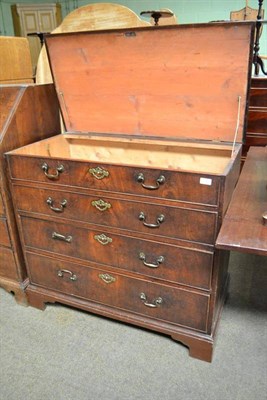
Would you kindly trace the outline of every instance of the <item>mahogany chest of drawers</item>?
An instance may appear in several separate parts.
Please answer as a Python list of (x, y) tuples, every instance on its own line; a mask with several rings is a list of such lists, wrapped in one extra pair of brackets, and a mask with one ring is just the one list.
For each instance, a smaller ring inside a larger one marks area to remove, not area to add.
[[(14, 201), (30, 283), (26, 290), (29, 304), (42, 309), (46, 302), (59, 302), (167, 334), (188, 346), (193, 357), (211, 361), (214, 338), (228, 284), (228, 252), (215, 249), (216, 239), (239, 174), (242, 138), (245, 122), (253, 29), (251, 24), (228, 23), (91, 32), (47, 36), (46, 43), (66, 132), (7, 153)], [(232, 61), (225, 68), (225, 57)]]
[[(59, 118), (54, 111), (58, 106), (57, 97), (53, 86), (49, 85), (36, 87), (32, 85), (26, 85), (12, 86), (2, 85), (0, 88), (0, 286), (10, 292), (13, 292), (18, 303), (27, 304), (27, 299), (25, 293), (25, 288), (28, 283), (28, 279), (14, 212), (9, 187), (6, 161), (4, 157), (4, 153), (16, 148), (53, 135), (59, 130)], [(45, 119), (41, 118), (43, 111), (42, 107), (46, 102), (46, 115)]]

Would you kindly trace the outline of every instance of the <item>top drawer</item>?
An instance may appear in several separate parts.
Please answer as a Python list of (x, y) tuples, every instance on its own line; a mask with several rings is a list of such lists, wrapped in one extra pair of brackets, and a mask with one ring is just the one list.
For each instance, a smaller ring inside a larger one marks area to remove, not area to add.
[(119, 192), (137, 195), (162, 198), (200, 204), (204, 204), (216, 206), (219, 201), (220, 176), (165, 170), (161, 170), (138, 167), (119, 166), (106, 164), (99, 164), (82, 161), (75, 161), (13, 155), (9, 156), (9, 164), (12, 178), (47, 183), (54, 185), (62, 185), (70, 187), (83, 187), (95, 190)]

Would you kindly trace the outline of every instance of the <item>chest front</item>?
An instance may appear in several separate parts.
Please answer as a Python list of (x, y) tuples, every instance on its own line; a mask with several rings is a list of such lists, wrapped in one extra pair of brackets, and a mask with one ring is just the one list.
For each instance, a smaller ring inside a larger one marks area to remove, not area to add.
[(189, 346), (191, 355), (211, 362), (214, 335), (227, 288), (227, 252), (215, 251), (215, 243), (239, 173), (242, 136), (244, 132), (253, 31), (251, 24), (226, 23), (91, 32), (47, 36), (46, 43), (65, 128), (64, 133), (8, 153), (9, 169), (30, 282), (27, 292), (31, 304), (42, 308), (45, 302), (56, 301), (72, 305), (103, 315), (165, 333)]

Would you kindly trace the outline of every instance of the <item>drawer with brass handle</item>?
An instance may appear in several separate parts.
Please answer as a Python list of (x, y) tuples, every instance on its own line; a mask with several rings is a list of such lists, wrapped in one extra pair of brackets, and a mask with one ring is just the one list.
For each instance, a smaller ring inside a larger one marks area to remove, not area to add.
[(220, 200), (219, 196), (220, 176), (208, 175), (205, 173), (190, 173), (178, 171), (167, 170), (163, 170), (104, 164), (96, 164), (86, 161), (77, 161), (48, 158), (25, 157), (14, 154), (8, 158), (12, 178), (22, 180), (49, 183), (53, 185), (62, 185), (72, 187), (80, 187), (92, 189), (125, 193), (142, 196), (154, 197), (215, 206), (218, 206)]
[[(210, 297), (211, 295), (191, 290), (186, 290), (167, 285), (158, 284), (154, 282), (132, 278), (119, 274), (98, 269), (94, 269), (88, 266), (84, 267), (80, 265), (61, 261), (54, 258), (50, 258), (31, 253), (27, 253), (26, 258), (31, 280), (32, 283), (46, 288), (104, 304), (117, 308), (127, 310), (142, 315), (173, 323), (205, 332), (207, 329), (207, 319)], [(62, 277), (59, 271), (68, 271)], [(69, 279), (75, 275), (76, 279)]]
[[(114, 234), (111, 232), (106, 232), (82, 228), (72, 227), (66, 224), (22, 217), (22, 227), (24, 234), (25, 245), (29, 248), (39, 249), (96, 263), (114, 267), (141, 275), (209, 290), (211, 283), (211, 279), (213, 256), (213, 252), (206, 250), (202, 250), (182, 247), (121, 235)], [(41, 237), (37, 236), (35, 232), (41, 232)]]
[[(202, 243), (213, 244), (217, 228), (217, 212), (213, 211), (207, 211), (189, 208), (181, 208), (142, 202), (121, 200), (105, 196), (101, 197), (89, 195), (58, 191), (52, 191), (48, 189), (37, 189), (14, 185), (14, 194), (17, 200), (19, 210), (39, 214), (43, 214), (61, 217), (104, 226), (112, 227), (149, 234), (175, 238), (185, 240), (189, 240)], [(51, 209), (51, 199), (56, 209)], [(198, 229), (194, 229), (197, 225)]]

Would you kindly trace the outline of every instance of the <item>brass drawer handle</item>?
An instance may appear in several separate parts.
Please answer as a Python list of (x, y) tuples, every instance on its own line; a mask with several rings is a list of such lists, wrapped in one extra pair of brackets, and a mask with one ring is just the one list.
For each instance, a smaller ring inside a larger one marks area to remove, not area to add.
[(111, 208), (111, 204), (101, 199), (97, 200), (95, 200), (91, 202), (92, 205), (100, 211), (105, 211), (110, 208)]
[(99, 278), (103, 280), (104, 282), (108, 284), (112, 283), (116, 281), (116, 280), (117, 279), (112, 276), (106, 273), (104, 274), (99, 274)]
[(156, 262), (155, 264), (151, 263), (147, 263), (146, 260), (146, 255), (142, 252), (139, 253), (139, 259), (144, 262), (143, 263), (146, 267), (153, 268), (158, 268), (160, 264), (164, 262), (164, 257), (162, 256), (157, 257)]
[(100, 167), (95, 167), (97, 168), (91, 168), (89, 169), (89, 173), (95, 178), (99, 180), (103, 179), (104, 178), (109, 176), (109, 172), (106, 170)]
[(155, 190), (159, 188), (165, 181), (165, 179), (164, 175), (160, 175), (156, 181), (156, 186), (145, 185), (144, 182), (145, 182), (145, 178), (143, 173), (139, 173), (137, 177), (137, 182), (141, 183), (142, 187), (148, 190)]
[(139, 296), (145, 306), (152, 308), (156, 308), (161, 306), (163, 302), (163, 299), (160, 297), (157, 298), (152, 301), (154, 302), (150, 303), (148, 302), (145, 293), (140, 293), (140, 296)]
[(106, 244), (112, 243), (112, 238), (109, 237), (104, 234), (99, 234), (101, 235), (94, 235), (94, 239), (99, 242), (99, 243), (103, 245), (108, 245)]
[(150, 224), (145, 222), (146, 218), (146, 216), (144, 212), (141, 212), (139, 215), (139, 220), (142, 221), (143, 221), (143, 225), (150, 228), (158, 228), (163, 221), (164, 223), (165, 217), (163, 214), (161, 214), (157, 217), (156, 224)]
[(263, 224), (264, 225), (266, 225), (267, 227), (267, 211), (265, 212), (264, 212), (262, 216)]
[(60, 203), (60, 207), (54, 207), (53, 203), (54, 203), (53, 199), (50, 197), (48, 197), (48, 199), (46, 201), (49, 206), (49, 208), (53, 211), (58, 213), (62, 213), (67, 204), (67, 200), (65, 199), (63, 199)]
[(68, 274), (70, 275), (69, 278), (71, 281), (75, 281), (77, 280), (77, 276), (70, 271), (65, 269), (61, 269), (57, 271), (57, 275), (58, 277), (62, 277), (65, 275), (63, 274)]
[(63, 172), (64, 171), (64, 167), (63, 165), (59, 165), (56, 169), (56, 173), (54, 174), (52, 174), (48, 173), (49, 169), (49, 167), (47, 163), (45, 161), (41, 167), (44, 172), (45, 176), (49, 179), (53, 180), (57, 180), (59, 178), (59, 174)]
[(60, 234), (56, 232), (53, 232), (52, 235), (52, 239), (63, 241), (68, 242), (66, 243), (71, 243), (72, 239), (72, 236), (68, 235), (70, 236), (65, 236)]

